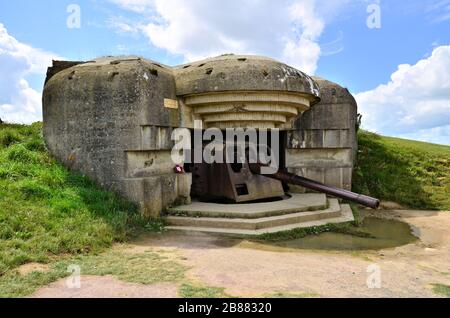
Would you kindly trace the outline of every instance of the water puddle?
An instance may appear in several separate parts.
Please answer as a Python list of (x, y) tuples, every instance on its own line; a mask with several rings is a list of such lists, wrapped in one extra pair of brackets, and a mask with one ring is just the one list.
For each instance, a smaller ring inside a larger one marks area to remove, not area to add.
[(365, 217), (361, 226), (356, 229), (370, 234), (372, 237), (361, 237), (345, 234), (330, 232), (308, 236), (303, 238), (285, 241), (271, 242), (262, 242), (242, 241), (237, 244), (241, 247), (267, 250), (290, 249), (329, 250), (377, 250), (396, 247), (411, 243), (419, 239), (413, 233), (412, 228), (406, 223), (394, 220), (383, 219), (371, 217)]

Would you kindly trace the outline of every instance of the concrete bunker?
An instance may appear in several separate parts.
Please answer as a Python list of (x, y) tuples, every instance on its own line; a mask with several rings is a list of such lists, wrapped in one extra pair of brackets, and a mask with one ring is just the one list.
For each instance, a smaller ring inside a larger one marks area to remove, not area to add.
[[(143, 216), (156, 217), (163, 213), (176, 214), (184, 213), (187, 217), (169, 216), (167, 221), (175, 228), (217, 228), (221, 220), (211, 223), (201, 218), (195, 223), (188, 215), (227, 217), (234, 216), (233, 211), (243, 209), (230, 205), (200, 206), (191, 204), (192, 196), (200, 197), (202, 183), (194, 169), (206, 169), (198, 166), (186, 167), (184, 173), (175, 173), (171, 153), (174, 143), (170, 136), (175, 128), (195, 129), (195, 122), (201, 122), (204, 128), (216, 128), (223, 131), (230, 128), (280, 129), (280, 163), (283, 170), (333, 186), (349, 190), (357, 145), (356, 138), (357, 105), (348, 90), (326, 80), (311, 77), (295, 68), (266, 57), (225, 55), (188, 64), (172, 67), (138, 57), (106, 57), (86, 62), (56, 62), (48, 71), (43, 97), (44, 136), (50, 152), (68, 167), (86, 174), (104, 187), (117, 192), (139, 205)], [(288, 189), (291, 196), (285, 203), (265, 202), (273, 208), (250, 207), (254, 214), (237, 214), (254, 221), (243, 224), (221, 224), (225, 227), (257, 232), (267, 230), (276, 231), (279, 226), (298, 226), (302, 222), (324, 220), (340, 222), (352, 218), (350, 209), (321, 194), (305, 193), (305, 188), (275, 184), (272, 180), (256, 178), (248, 184), (235, 179), (235, 197), (270, 191), (282, 197)], [(266, 218), (281, 215), (282, 219), (271, 223)], [(249, 197), (248, 202), (274, 196)], [(235, 172), (224, 169), (221, 174), (230, 176)], [(210, 190), (222, 183), (205, 185)], [(315, 214), (297, 213), (314, 210)], [(291, 201), (299, 207), (288, 207)]]

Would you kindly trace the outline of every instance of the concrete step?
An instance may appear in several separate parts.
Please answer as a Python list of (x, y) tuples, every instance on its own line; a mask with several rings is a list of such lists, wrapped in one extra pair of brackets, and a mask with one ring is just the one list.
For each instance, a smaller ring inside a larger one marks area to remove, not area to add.
[(192, 204), (180, 206), (168, 209), (168, 214), (174, 216), (208, 217), (217, 218), (240, 218), (253, 219), (265, 217), (282, 215), (300, 212), (323, 210), (328, 208), (328, 202), (325, 194), (319, 193), (308, 193), (304, 194), (292, 194), (292, 197), (281, 201), (259, 203), (229, 204), (221, 204), (198, 202), (192, 202)]
[(242, 218), (228, 218), (194, 217), (170, 216), (165, 219), (170, 226), (180, 226), (203, 227), (236, 229), (249, 230), (255, 230), (286, 225), (319, 220), (330, 218), (339, 217), (341, 214), (341, 208), (337, 199), (329, 199), (329, 206), (327, 209), (307, 212), (300, 212), (254, 219)]
[(301, 228), (305, 228), (324, 225), (328, 224), (348, 222), (353, 221), (354, 219), (352, 211), (349, 205), (343, 204), (341, 208), (340, 216), (334, 217), (311, 221), (301, 222), (279, 226), (265, 228), (253, 230), (247, 229), (226, 228), (214, 227), (188, 226), (167, 226), (166, 229), (173, 231), (180, 231), (188, 233), (203, 233), (215, 235), (220, 235), (238, 237), (247, 237), (256, 236), (268, 233), (275, 233)]

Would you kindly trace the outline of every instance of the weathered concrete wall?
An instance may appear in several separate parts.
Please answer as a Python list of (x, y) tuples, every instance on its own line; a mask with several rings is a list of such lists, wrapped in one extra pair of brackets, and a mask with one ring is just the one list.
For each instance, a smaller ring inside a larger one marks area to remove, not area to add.
[(47, 69), (46, 79), (45, 82), (46, 82), (52, 77), (56, 74), (64, 70), (65, 69), (81, 64), (85, 63), (86, 62), (78, 61), (61, 61), (53, 60), (52, 66)]
[[(318, 102), (319, 89), (315, 81), (307, 75), (282, 63), (263, 57), (228, 55), (173, 68), (136, 57), (108, 57), (86, 62), (57, 62), (49, 69), (43, 96), (44, 136), (51, 153), (68, 167), (81, 172), (96, 180), (102, 186), (120, 193), (140, 206), (143, 213), (148, 216), (157, 216), (169, 206), (190, 201), (191, 174), (175, 174), (170, 154), (172, 149), (171, 133), (175, 127), (193, 127), (193, 119), (203, 119), (208, 127), (290, 127), (297, 114)], [(321, 87), (322, 102), (306, 113), (296, 122), (297, 130), (290, 132), (286, 159), (290, 169), (308, 177), (346, 188), (350, 187), (355, 141), (354, 127), (356, 119), (356, 104), (346, 90), (326, 81), (318, 80)]]
[[(347, 89), (329, 81), (319, 78), (314, 78), (320, 88), (321, 102), (302, 114), (295, 123), (295, 130), (288, 131), (288, 147), (286, 155), (286, 165), (290, 171), (302, 176), (327, 184), (350, 190), (352, 181), (352, 174), (357, 148), (356, 128), (357, 120), (357, 103)], [(295, 188), (296, 191), (304, 191), (300, 188)]]
[(105, 58), (64, 69), (51, 77), (45, 87), (43, 97), (44, 137), (52, 154), (70, 168), (84, 173), (106, 188), (119, 192), (139, 204), (144, 214), (151, 216), (157, 216), (164, 207), (180, 200), (189, 200), (189, 190), (185, 188), (190, 175), (181, 176), (173, 174), (172, 167), (166, 162), (172, 147), (170, 135), (173, 126), (177, 128), (180, 114), (177, 109), (164, 107), (165, 99), (175, 100), (175, 82), (171, 70), (137, 58)]
[(177, 95), (182, 97), (184, 104), (191, 109), (193, 118), (202, 120), (205, 128), (213, 127), (222, 129), (242, 127), (263, 128), (291, 128), (294, 119), (303, 111), (319, 101), (317, 85), (310, 76), (292, 67), (267, 57), (255, 56), (224, 55), (174, 67)]
[(242, 56), (230, 54), (178, 66), (174, 68), (176, 77), (177, 95), (182, 96), (215, 92), (246, 91), (276, 91), (298, 93), (302, 93), (314, 103), (313, 101), (318, 101), (318, 88), (316, 84), (310, 76), (292, 67), (277, 61), (273, 59), (261, 56)]

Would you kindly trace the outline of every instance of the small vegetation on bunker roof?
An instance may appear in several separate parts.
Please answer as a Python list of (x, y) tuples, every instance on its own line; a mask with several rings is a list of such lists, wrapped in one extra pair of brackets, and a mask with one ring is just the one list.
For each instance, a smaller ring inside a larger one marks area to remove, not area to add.
[(30, 262), (46, 262), (56, 255), (85, 253), (99, 251), (117, 241), (122, 241), (142, 228), (154, 228), (139, 216), (136, 206), (110, 192), (103, 190), (85, 176), (69, 171), (48, 155), (42, 136), (42, 123), (36, 123), (28, 126), (20, 125), (0, 124), (0, 276), (19, 265)]

